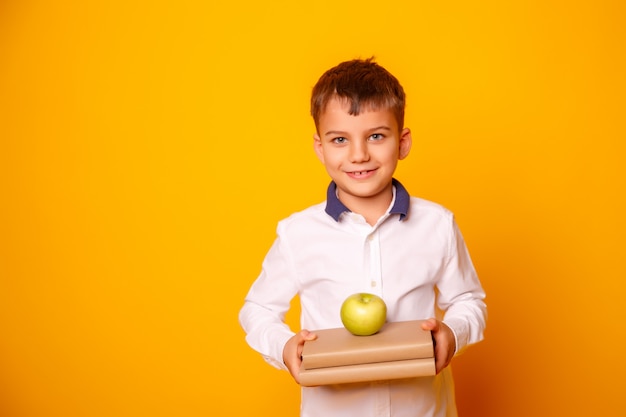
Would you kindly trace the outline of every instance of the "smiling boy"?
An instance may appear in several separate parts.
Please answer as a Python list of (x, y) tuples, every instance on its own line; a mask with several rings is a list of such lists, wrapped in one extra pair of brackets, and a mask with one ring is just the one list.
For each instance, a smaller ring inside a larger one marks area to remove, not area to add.
[[(412, 143), (411, 131), (404, 126), (405, 94), (397, 79), (371, 59), (347, 61), (327, 71), (314, 86), (311, 102), (311, 112), (315, 122), (314, 151), (331, 178), (326, 201), (294, 214), (279, 223), (276, 238), (264, 261), (261, 273), (250, 289), (240, 313), (240, 321), (246, 333), (246, 341), (274, 367), (288, 370), (297, 383), (304, 341), (316, 339), (315, 333), (308, 330), (341, 327), (339, 311), (343, 300), (355, 292), (371, 292), (383, 298), (388, 306), (388, 321), (428, 319), (422, 327), (433, 332), (437, 376), (341, 385), (302, 388), (301, 416), (456, 416), (452, 375), (448, 365), (454, 355), (468, 345), (482, 340), (486, 317), (485, 294), (478, 279), (461, 234), (451, 212), (439, 205), (410, 195), (393, 176), (398, 162), (408, 156)], [(295, 334), (283, 321), (292, 297), (300, 296), (302, 330)]]

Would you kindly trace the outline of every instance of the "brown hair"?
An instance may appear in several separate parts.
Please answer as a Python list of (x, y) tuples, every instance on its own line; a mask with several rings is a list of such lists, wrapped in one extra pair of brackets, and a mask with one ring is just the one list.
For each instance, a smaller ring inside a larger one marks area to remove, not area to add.
[(324, 73), (313, 88), (311, 100), (311, 113), (317, 129), (320, 117), (329, 102), (335, 98), (345, 100), (350, 106), (349, 114), (358, 115), (364, 108), (376, 110), (382, 108), (391, 110), (395, 114), (399, 130), (403, 128), (404, 121), (405, 95), (404, 91), (398, 80), (384, 68), (376, 63), (373, 57), (365, 60), (359, 59), (343, 62)]

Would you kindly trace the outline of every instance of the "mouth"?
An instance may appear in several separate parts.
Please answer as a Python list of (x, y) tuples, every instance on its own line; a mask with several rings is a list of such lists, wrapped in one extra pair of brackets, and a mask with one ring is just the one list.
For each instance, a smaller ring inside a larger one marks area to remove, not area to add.
[(353, 171), (347, 172), (348, 175), (354, 178), (365, 178), (371, 175), (375, 170), (363, 170), (359, 171)]

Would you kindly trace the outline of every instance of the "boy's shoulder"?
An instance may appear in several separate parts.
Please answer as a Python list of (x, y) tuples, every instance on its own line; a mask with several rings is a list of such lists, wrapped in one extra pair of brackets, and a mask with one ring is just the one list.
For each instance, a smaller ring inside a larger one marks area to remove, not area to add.
[(327, 221), (327, 217), (332, 220), (325, 211), (326, 202), (321, 202), (298, 211), (294, 212), (287, 217), (279, 221), (279, 226), (286, 227), (290, 225), (299, 225), (318, 224), (316, 223)]
[(450, 216), (453, 214), (449, 209), (442, 205), (433, 201), (418, 197), (414, 196), (410, 196), (410, 203), (409, 216), (411, 213), (415, 214), (415, 212), (428, 212), (445, 216)]
[(293, 213), (287, 217), (279, 221), (276, 229), (277, 235), (288, 241), (294, 239), (299, 241), (303, 239), (327, 239), (339, 230), (334, 220), (325, 211), (326, 204), (323, 202)]

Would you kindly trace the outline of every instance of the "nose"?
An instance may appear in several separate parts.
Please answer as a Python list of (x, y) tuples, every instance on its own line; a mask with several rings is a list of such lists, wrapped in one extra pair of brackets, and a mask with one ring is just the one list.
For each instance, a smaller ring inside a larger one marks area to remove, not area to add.
[(367, 143), (362, 142), (358, 141), (355, 141), (351, 143), (349, 158), (352, 163), (366, 162), (370, 159), (368, 150)]

